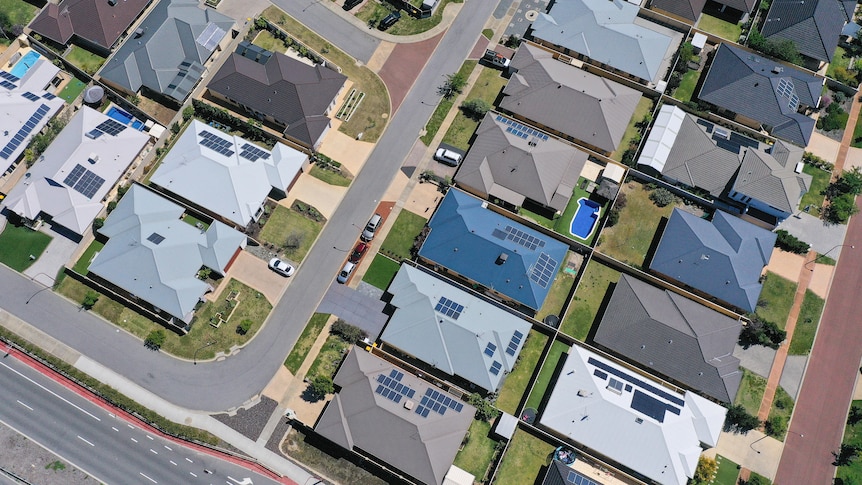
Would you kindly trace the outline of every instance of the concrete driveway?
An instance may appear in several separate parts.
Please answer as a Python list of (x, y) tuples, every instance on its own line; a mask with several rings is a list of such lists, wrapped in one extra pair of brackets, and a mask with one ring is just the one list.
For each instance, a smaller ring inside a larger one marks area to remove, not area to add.
[(810, 141), (806, 148), (806, 150), (832, 163), (836, 161), (840, 147), (840, 142), (831, 139), (815, 131), (812, 133)]
[[(262, 293), (270, 303), (275, 304), (289, 283), (291, 278), (287, 278), (279, 275), (268, 268), (267, 262), (260, 259), (245, 251), (241, 251), (239, 255), (223, 280), (225, 283), (233, 278)], [(214, 295), (220, 292), (217, 290), (209, 295)]]
[(800, 239), (810, 244), (813, 250), (837, 260), (843, 248), (835, 246), (842, 244), (844, 240), (847, 229), (847, 225), (835, 224), (828, 224), (816, 217), (806, 213), (801, 213), (790, 217), (781, 223), (777, 229), (783, 229)]
[(45, 233), (53, 238), (41, 256), (28, 268), (24, 271), (24, 275), (46, 286), (53, 286), (55, 277), (60, 269), (70, 260), (78, 245), (78, 243), (69, 239), (63, 235), (56, 232), (48, 225), (44, 225), (40, 228), (40, 232)]
[(317, 312), (335, 315), (351, 324), (362, 328), (373, 340), (379, 335), (389, 317), (382, 312), (386, 303), (366, 292), (333, 282), (317, 309)]

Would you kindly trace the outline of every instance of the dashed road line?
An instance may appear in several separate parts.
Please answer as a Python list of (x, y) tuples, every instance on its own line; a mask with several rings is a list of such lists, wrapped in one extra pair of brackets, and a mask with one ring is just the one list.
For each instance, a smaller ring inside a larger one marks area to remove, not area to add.
[(83, 438), (79, 435), (77, 435), (78, 439), (86, 443), (92, 447), (96, 446), (95, 445), (89, 441)]

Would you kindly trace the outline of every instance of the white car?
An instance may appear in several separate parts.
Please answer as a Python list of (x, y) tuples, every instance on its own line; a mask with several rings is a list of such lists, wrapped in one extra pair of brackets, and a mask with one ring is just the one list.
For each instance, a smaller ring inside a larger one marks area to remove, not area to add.
[(462, 159), (462, 155), (454, 151), (442, 148), (439, 148), (434, 155), (434, 159), (442, 163), (453, 167), (457, 167), (461, 163)]
[(268, 265), (270, 269), (283, 276), (288, 277), (292, 276), (295, 272), (295, 268), (291, 265), (286, 262), (281, 260), (278, 258), (272, 258)]
[(341, 284), (345, 284), (349, 278), (356, 266), (356, 264), (348, 261), (345, 264), (342, 269), (339, 273), (337, 278), (337, 282)]

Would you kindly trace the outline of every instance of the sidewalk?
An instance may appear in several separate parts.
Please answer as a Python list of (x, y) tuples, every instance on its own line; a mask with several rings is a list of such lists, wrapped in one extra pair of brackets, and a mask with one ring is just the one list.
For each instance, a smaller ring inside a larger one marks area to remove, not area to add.
[(847, 123), (843, 135), (841, 143), (835, 163), (832, 177), (835, 181), (843, 170), (846, 163), (849, 150), (853, 140), (856, 123), (862, 109), (862, 96), (857, 95), (852, 98), (853, 100)]

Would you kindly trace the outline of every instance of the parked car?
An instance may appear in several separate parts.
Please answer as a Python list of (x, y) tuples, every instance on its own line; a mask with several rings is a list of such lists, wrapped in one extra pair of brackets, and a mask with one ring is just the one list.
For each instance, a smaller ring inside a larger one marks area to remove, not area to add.
[(348, 261), (354, 263), (358, 263), (361, 259), (367, 250), (369, 246), (366, 242), (359, 242), (356, 246), (353, 251), (350, 255)]
[(348, 11), (360, 4), (364, 0), (345, 0), (343, 7), (343, 10)]
[(508, 67), (510, 63), (510, 59), (503, 56), (495, 51), (490, 49), (486, 49), (485, 53), (482, 59), (494, 66), (504, 69)]
[(395, 10), (382, 19), (379, 23), (377, 27), (380, 31), (384, 31), (388, 29), (393, 25), (399, 21), (401, 17), (400, 11)]
[(349, 261), (344, 265), (337, 278), (337, 282), (341, 284), (345, 284), (349, 278), (356, 266), (356, 264)]
[(295, 272), (295, 268), (287, 262), (283, 261), (278, 258), (272, 258), (268, 265), (270, 269), (283, 276), (288, 277), (292, 276)]
[(457, 167), (461, 163), (462, 159), (462, 155), (454, 151), (442, 148), (439, 148), (434, 155), (434, 159), (442, 163), (450, 166)]
[(375, 213), (365, 226), (365, 228), (360, 236), (360, 239), (365, 242), (369, 242), (373, 239), (378, 228), (382, 221), (382, 217), (379, 213)]

